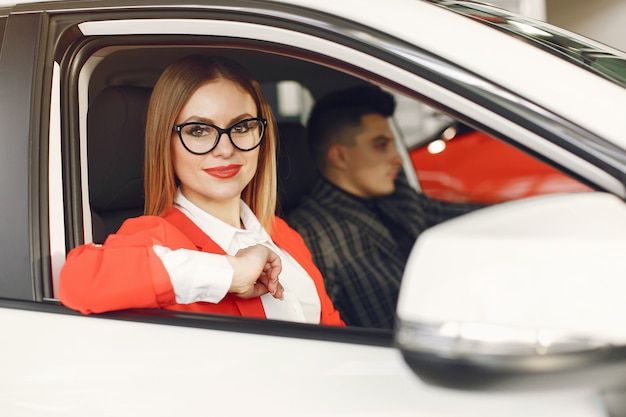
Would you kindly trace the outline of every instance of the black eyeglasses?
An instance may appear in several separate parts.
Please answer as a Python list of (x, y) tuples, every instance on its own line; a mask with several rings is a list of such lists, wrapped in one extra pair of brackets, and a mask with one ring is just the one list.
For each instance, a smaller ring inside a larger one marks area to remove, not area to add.
[(267, 120), (263, 118), (249, 118), (237, 122), (227, 128), (223, 129), (212, 124), (200, 122), (187, 122), (173, 126), (173, 131), (178, 133), (181, 142), (187, 151), (193, 154), (200, 155), (209, 153), (217, 146), (223, 134), (225, 133), (234, 147), (242, 151), (250, 151), (259, 146), (262, 141), (267, 123)]

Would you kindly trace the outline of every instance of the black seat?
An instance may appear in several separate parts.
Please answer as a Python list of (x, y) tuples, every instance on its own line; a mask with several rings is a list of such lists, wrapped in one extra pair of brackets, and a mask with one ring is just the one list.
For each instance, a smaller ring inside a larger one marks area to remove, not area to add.
[(89, 187), (89, 198), (91, 206), (93, 242), (102, 243), (110, 233), (114, 233), (127, 218), (143, 214), (144, 199), (143, 192), (143, 164), (145, 117), (151, 90), (144, 88), (115, 86), (104, 89), (93, 101), (88, 111), (87, 130), (88, 135), (87, 144)]
[(278, 126), (280, 140), (277, 161), (278, 185), (278, 214), (284, 216), (298, 205), (303, 197), (310, 189), (315, 176), (315, 166), (308, 147), (305, 128), (300, 122), (280, 122)]

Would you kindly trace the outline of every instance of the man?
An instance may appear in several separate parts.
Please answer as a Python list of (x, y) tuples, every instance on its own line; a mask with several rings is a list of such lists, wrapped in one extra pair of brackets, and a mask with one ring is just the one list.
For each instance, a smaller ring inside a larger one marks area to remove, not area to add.
[(399, 288), (405, 264), (415, 240), (421, 231), (430, 226), (478, 207), (474, 205), (459, 205), (433, 200), (417, 193), (407, 182), (402, 172), (402, 158), (396, 148), (388, 119), (396, 109), (393, 96), (375, 87), (358, 87), (329, 95), (318, 101), (311, 114), (308, 123), (309, 144), (319, 173), (310, 193), (295, 210), (288, 214), (288, 221), (303, 237), (312, 252), (314, 261), (324, 276), (327, 291), (347, 325), (393, 329)]

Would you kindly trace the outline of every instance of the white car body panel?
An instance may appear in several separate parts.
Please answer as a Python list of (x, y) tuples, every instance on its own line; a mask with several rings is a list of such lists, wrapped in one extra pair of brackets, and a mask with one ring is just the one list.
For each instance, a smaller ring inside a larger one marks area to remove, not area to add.
[(463, 417), (474, 415), (485, 417), (523, 417), (534, 416), (593, 417), (606, 415), (598, 395), (586, 390), (548, 391), (509, 394), (481, 392), (463, 392), (432, 387), (421, 382), (403, 361), (399, 352), (395, 349), (151, 324), (40, 313), (0, 308), (0, 319), (5, 333), (22, 335), (4, 342), (0, 359), (0, 414), (15, 417), (55, 416), (72, 417), (201, 415), (240, 416), (386, 416)]
[[(511, 329), (528, 330), (533, 338), (538, 331), (552, 332), (618, 345), (626, 344), (626, 332), (622, 319), (626, 313), (623, 295), (626, 291), (626, 265), (623, 261), (623, 250), (626, 245), (626, 208), (623, 202), (612, 195), (603, 193), (576, 193), (536, 197), (497, 205), (465, 215), (431, 228), (420, 235), (407, 264), (397, 314), (404, 320), (421, 323), (438, 323), (505, 324)], [(455, 262), (449, 262), (452, 254)]]
[[(437, 54), (465, 68), (469, 69), (514, 92), (523, 93), (524, 97), (544, 107), (621, 146), (626, 148), (626, 137), (622, 134), (626, 129), (626, 121), (623, 117), (623, 110), (626, 106), (626, 89), (616, 89), (612, 83), (510, 36), (499, 32), (464, 17), (455, 15), (429, 4), (408, 0), (398, 0), (382, 2), (337, 1), (321, 3), (315, 0), (300, 0), (294, 3), (341, 16), (348, 16), (357, 21)], [(572, 79), (577, 79), (576, 88), (572, 88)], [(585, 102), (584, 106), (579, 105), (581, 101)]]

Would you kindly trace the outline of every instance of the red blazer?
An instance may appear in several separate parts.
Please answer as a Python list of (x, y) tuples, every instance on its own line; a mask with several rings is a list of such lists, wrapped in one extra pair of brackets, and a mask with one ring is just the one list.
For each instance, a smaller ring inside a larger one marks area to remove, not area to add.
[[(176, 304), (175, 295), (168, 273), (152, 248), (155, 243), (174, 250), (182, 248), (220, 254), (226, 253), (186, 216), (174, 207), (164, 216), (143, 216), (126, 220), (117, 233), (109, 236), (103, 245), (84, 244), (71, 250), (61, 271), (59, 286), (59, 299), (66, 306), (86, 314), (134, 308), (157, 308), (261, 318), (266, 318), (260, 298), (244, 299), (229, 293), (218, 303), (199, 302), (190, 304)], [(321, 274), (314, 264), (310, 253), (301, 236), (282, 219), (275, 217), (271, 236), (275, 244), (287, 252), (303, 267), (313, 280), (320, 299), (321, 309), (320, 324), (345, 326), (326, 292)]]

